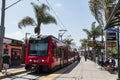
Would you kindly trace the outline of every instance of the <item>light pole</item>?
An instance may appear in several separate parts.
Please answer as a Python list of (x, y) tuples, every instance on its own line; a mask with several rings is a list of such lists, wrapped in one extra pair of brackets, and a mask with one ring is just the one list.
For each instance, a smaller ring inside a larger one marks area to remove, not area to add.
[(21, 1), (22, 0), (19, 0), (6, 8), (5, 7), (6, 0), (2, 0), (2, 4), (1, 15), (1, 19), (0, 32), (0, 72), (2, 69), (2, 54), (3, 50), (2, 52), (3, 41), (5, 30), (4, 24), (5, 18), (5, 10), (12, 6)]
[(67, 30), (63, 29), (59, 30), (60, 33), (58, 35), (58, 39), (62, 40), (62, 37)]
[(0, 72), (2, 69), (2, 52), (3, 40), (5, 28), (4, 26), (5, 16), (5, 1), (7, 0), (2, 0), (2, 5), (1, 16), (1, 20), (0, 33)]

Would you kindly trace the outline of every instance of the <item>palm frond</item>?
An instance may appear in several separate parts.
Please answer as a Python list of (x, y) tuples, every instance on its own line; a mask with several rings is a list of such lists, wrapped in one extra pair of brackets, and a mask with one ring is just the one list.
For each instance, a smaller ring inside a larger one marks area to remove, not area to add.
[(93, 36), (92, 35), (91, 31), (87, 30), (88, 29), (83, 29), (83, 30), (87, 35), (89, 39)]
[(90, 34), (89, 30), (85, 29), (83, 29), (84, 33), (85, 31), (88, 36)]
[(36, 25), (36, 24), (33, 18), (26, 16), (28, 17), (23, 18), (18, 24), (18, 26), (21, 30), (22, 27), (26, 27), (27, 25), (31, 25), (32, 26)]
[(34, 9), (34, 10), (37, 20), (41, 20), (45, 15), (47, 10), (51, 10), (50, 9), (47, 5), (43, 4), (39, 6), (33, 3), (31, 3)]
[(42, 19), (43, 24), (53, 23), (57, 24), (57, 21), (56, 20), (52, 15), (48, 14), (45, 16), (44, 17), (43, 21)]
[(71, 46), (73, 44), (73, 40), (75, 39), (66, 38), (62, 41), (69, 46)]
[(84, 49), (87, 45), (89, 41), (88, 39), (82, 39), (80, 41), (83, 48), (84, 46)]
[(90, 0), (89, 2), (89, 6), (92, 14), (95, 18), (99, 24), (100, 25), (104, 26), (102, 25), (104, 25), (102, 11), (101, 13), (102, 7), (100, 4), (99, 6), (100, 2), (99, 0)]
[(97, 22), (92, 22), (91, 29), (92, 30), (94, 31), (96, 27), (95, 24)]
[(37, 35), (39, 35), (41, 31), (40, 32), (41, 28), (41, 24), (43, 23), (44, 24), (54, 23), (57, 24), (57, 22), (55, 18), (46, 11), (48, 10), (49, 12), (50, 9), (47, 5), (43, 4), (39, 5), (32, 3), (31, 4), (33, 7), (35, 15), (36, 23), (35, 20), (33, 18), (29, 17), (28, 16), (24, 18), (18, 23), (18, 27), (21, 29), (23, 27), (27, 27), (25, 26), (30, 25), (35, 26), (34, 31)]

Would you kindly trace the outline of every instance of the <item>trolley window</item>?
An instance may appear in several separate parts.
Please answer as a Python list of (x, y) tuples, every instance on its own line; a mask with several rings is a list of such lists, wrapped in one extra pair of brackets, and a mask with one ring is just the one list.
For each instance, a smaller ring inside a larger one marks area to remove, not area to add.
[(33, 41), (34, 40), (30, 41), (30, 50), (29, 55), (32, 56), (43, 56), (47, 55), (47, 53), (48, 43), (46, 41), (42, 40), (42, 41), (35, 40)]

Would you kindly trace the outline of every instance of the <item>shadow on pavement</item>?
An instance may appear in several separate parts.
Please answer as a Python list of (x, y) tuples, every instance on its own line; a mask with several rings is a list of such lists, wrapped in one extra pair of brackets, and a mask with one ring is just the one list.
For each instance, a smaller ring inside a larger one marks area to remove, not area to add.
[(79, 62), (75, 62), (75, 64), (71, 66), (63, 72), (63, 74), (70, 73), (79, 63), (80, 65), (80, 60)]

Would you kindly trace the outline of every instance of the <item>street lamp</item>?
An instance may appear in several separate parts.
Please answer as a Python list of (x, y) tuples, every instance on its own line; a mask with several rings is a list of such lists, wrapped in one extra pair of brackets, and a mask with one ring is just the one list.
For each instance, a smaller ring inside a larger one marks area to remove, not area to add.
[(2, 5), (1, 16), (1, 20), (0, 33), (0, 72), (2, 69), (2, 49), (3, 43), (4, 31), (5, 30), (4, 25), (5, 13), (5, 0), (2, 0)]
[(62, 40), (62, 37), (67, 30), (63, 29), (59, 30), (60, 33), (58, 35), (58, 39)]

